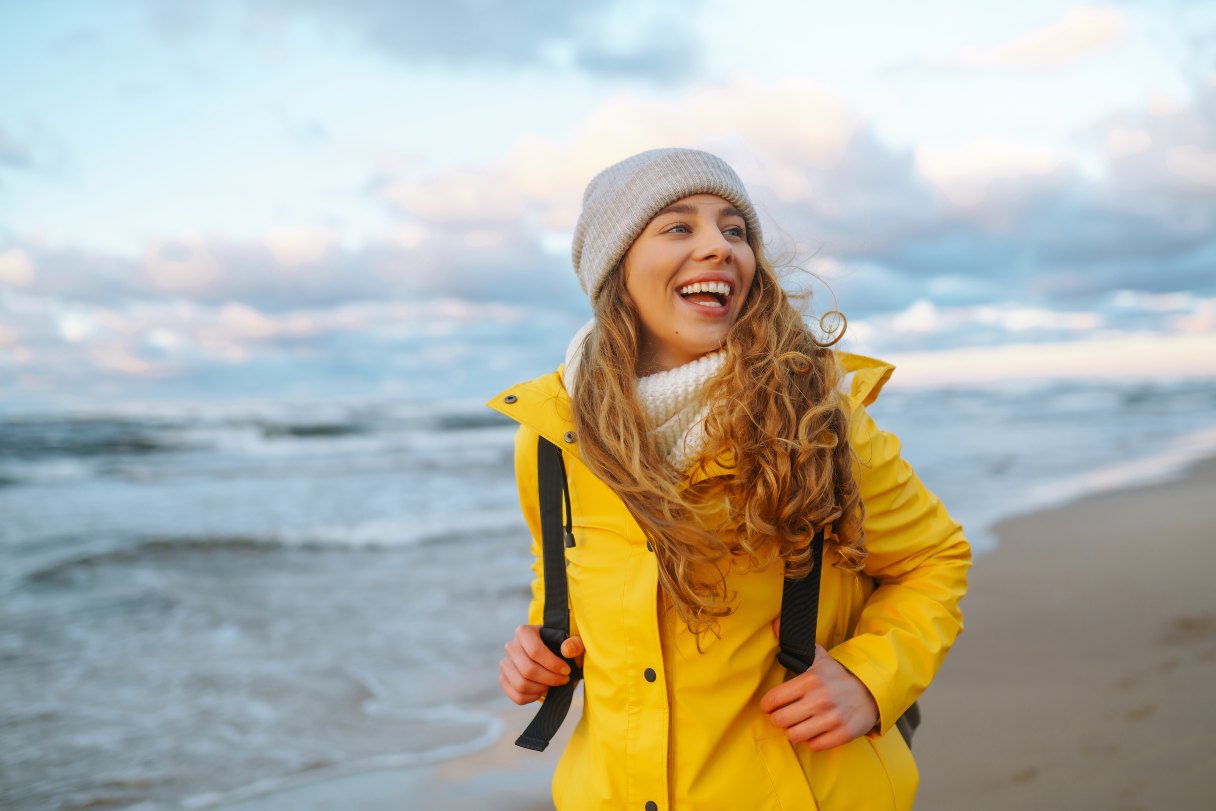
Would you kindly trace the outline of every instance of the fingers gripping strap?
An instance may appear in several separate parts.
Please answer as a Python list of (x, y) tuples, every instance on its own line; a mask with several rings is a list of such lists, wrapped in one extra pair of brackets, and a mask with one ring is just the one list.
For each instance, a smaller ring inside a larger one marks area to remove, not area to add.
[(810, 668), (814, 661), (823, 552), (824, 535), (822, 527), (812, 539), (813, 570), (801, 580), (784, 580), (779, 638), (780, 651), (777, 658), (791, 672), (799, 674)]
[[(581, 671), (573, 660), (561, 656), (560, 646), (569, 636), (570, 630), (565, 555), (566, 538), (571, 524), (568, 486), (561, 450), (541, 436), (538, 441), (538, 484), (542, 542), (543, 577), (545, 590), (544, 599), (543, 624), (540, 635), (545, 645), (571, 668), (570, 680), (567, 684), (549, 689), (544, 702), (525, 731), (516, 741), (516, 745), (537, 751), (544, 751), (567, 714), (578, 682), (581, 678)], [(567, 521), (563, 524), (563, 499), (566, 505)]]

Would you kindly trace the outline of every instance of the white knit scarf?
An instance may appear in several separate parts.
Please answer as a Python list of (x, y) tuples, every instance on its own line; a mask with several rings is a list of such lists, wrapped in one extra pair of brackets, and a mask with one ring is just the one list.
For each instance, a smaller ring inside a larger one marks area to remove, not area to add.
[[(703, 400), (703, 393), (708, 383), (726, 362), (726, 350), (718, 350), (676, 368), (644, 376), (637, 380), (637, 391), (640, 404), (649, 422), (657, 448), (677, 470), (685, 471), (698, 456), (704, 442), (704, 423), (709, 407)], [(564, 380), (565, 388), (572, 395), (580, 361), (582, 345), (594, 326), (594, 319), (583, 326), (567, 347)]]

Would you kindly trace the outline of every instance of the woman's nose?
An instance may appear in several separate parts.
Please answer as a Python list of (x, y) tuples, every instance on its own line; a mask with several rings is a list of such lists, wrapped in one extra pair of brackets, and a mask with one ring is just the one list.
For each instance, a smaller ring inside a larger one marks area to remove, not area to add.
[(733, 256), (733, 246), (720, 231), (715, 228), (702, 230), (702, 235), (698, 242), (696, 254), (698, 259), (707, 260), (716, 259), (723, 262), (729, 261)]

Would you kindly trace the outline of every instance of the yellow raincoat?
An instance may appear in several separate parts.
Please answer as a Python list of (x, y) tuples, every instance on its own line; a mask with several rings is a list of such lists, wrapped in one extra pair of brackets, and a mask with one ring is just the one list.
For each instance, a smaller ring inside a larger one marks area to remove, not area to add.
[(515, 456), (520, 499), (537, 560), (528, 622), (540, 624), (543, 602), (536, 465), (538, 433), (562, 448), (568, 473), (576, 546), (566, 550), (572, 627), (586, 645), (583, 712), (556, 769), (552, 798), (560, 811), (722, 809), (756, 811), (771, 809), (911, 809), (918, 780), (916, 765), (894, 722), (927, 686), (963, 625), (960, 609), (972, 553), (960, 527), (900, 456), (898, 438), (877, 428), (864, 407), (873, 401), (895, 367), (872, 359), (840, 353), (842, 367), (851, 374), (851, 443), (857, 457), (868, 557), (861, 575), (838, 569), (830, 546), (825, 549), (817, 640), (833, 657), (863, 682), (875, 698), (881, 715), (876, 731), (823, 753), (790, 743), (759, 709), (759, 699), (788, 675), (775, 658), (778, 644), (770, 624), (780, 614), (783, 570), (779, 561), (762, 572), (728, 574), (727, 588), (738, 595), (736, 611), (720, 621), (721, 636), (704, 635), (701, 650), (673, 610), (661, 611), (655, 558), (625, 504), (582, 463), (571, 417), (571, 404), (559, 370), (508, 389), (487, 404), (519, 422)]

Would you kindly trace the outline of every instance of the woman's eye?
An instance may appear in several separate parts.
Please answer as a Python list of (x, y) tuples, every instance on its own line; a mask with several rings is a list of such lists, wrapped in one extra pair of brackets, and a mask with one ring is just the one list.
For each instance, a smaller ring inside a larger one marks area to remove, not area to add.
[(682, 228), (682, 232), (689, 232), (688, 226), (681, 224), (676, 224), (667, 229), (669, 233), (674, 232), (679, 232)]
[(723, 234), (740, 238), (745, 238), (745, 228), (741, 226), (731, 226), (723, 230)]

